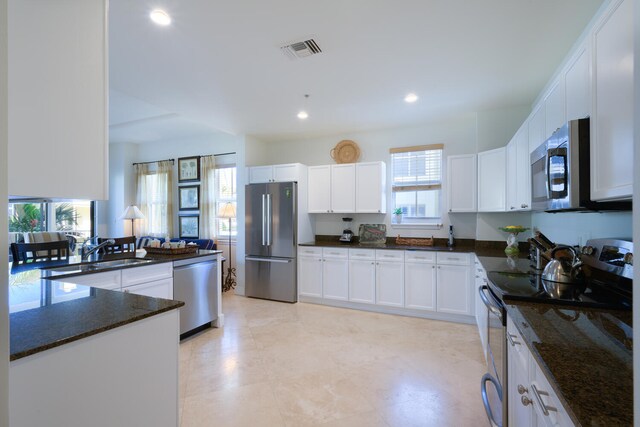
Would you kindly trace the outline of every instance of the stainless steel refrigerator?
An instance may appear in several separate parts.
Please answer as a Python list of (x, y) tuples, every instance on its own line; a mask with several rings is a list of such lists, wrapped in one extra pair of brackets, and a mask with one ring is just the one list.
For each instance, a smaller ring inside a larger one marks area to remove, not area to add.
[(250, 184), (246, 186), (245, 199), (246, 216), (245, 221), (246, 232), (245, 277), (245, 294), (251, 297), (290, 302), (297, 302), (297, 265), (296, 261), (297, 229), (297, 182), (280, 182), (278, 183)]

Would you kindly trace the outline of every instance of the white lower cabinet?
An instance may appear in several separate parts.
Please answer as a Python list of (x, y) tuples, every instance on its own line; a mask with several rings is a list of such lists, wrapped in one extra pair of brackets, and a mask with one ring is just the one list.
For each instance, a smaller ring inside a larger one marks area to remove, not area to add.
[(61, 282), (79, 284), (103, 289), (123, 291), (126, 292), (160, 298), (169, 299), (173, 299), (173, 266), (171, 262), (162, 263), (109, 271), (60, 279)]
[(437, 284), (437, 311), (447, 313), (469, 315), (474, 314), (470, 296), (472, 289), (469, 270), (470, 258), (470, 254), (460, 253), (451, 253), (437, 252), (437, 259), (436, 280)]
[(404, 272), (405, 280), (405, 307), (411, 309), (434, 311), (436, 310), (436, 274), (435, 253), (423, 253), (415, 251), (406, 251), (405, 256)]
[(510, 427), (570, 427), (574, 425), (542, 371), (510, 317), (507, 318), (508, 350), (508, 383), (507, 387), (508, 399), (508, 419)]
[(437, 252), (430, 251), (345, 248), (324, 248), (308, 246), (301, 246), (298, 251), (298, 276), (299, 296), (304, 297), (312, 297), (318, 302), (336, 300), (376, 306), (394, 308), (393, 312), (417, 315), (416, 310), (434, 313), (431, 317), (440, 318), (436, 313), (440, 312), (447, 315), (446, 319), (454, 319), (461, 314), (460, 320), (473, 315), (476, 309), (471, 303), (475, 290), (475, 282), (471, 281), (469, 253)]
[(349, 249), (349, 300), (355, 302), (373, 304), (376, 302), (376, 276), (375, 251), (370, 249)]
[(468, 267), (455, 265), (437, 265), (437, 311), (456, 314), (471, 314), (469, 294), (470, 280)]
[(83, 275), (60, 279), (61, 282), (77, 284), (98, 288), (112, 290), (121, 290), (121, 270), (110, 271)]
[(349, 284), (348, 282), (349, 272), (348, 249), (343, 249), (325, 248), (323, 251), (322, 274), (322, 280), (323, 298), (338, 300), (348, 300), (348, 290)]
[(301, 296), (322, 297), (322, 248), (314, 247), (300, 247), (298, 251), (298, 279), (299, 293)]
[(376, 261), (376, 303), (380, 305), (400, 307), (404, 306), (404, 267), (402, 262), (386, 261)]
[(166, 278), (158, 280), (122, 288), (122, 292), (152, 297), (156, 298), (171, 299), (173, 298), (173, 278)]

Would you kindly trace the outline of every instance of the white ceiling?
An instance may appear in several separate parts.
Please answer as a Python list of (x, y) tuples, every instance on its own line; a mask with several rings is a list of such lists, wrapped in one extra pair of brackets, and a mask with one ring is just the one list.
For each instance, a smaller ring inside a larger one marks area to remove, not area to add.
[[(201, 0), (110, 0), (110, 117), (112, 141), (146, 142), (218, 131), (252, 135), (267, 141), (301, 138), (352, 131), (412, 125), (472, 111), (490, 110), (531, 103), (604, 0), (325, 0), (321, 1), (287, 0), (245, 0), (223, 1)], [(282, 45), (312, 35), (324, 52), (304, 59), (290, 60), (278, 49)], [(147, 18), (152, 8), (164, 8), (174, 21), (170, 27), (158, 27)], [(405, 104), (402, 97), (410, 91), (421, 96), (416, 104)], [(298, 110), (305, 107), (310, 116), (305, 122), (295, 118)], [(305, 106), (303, 94), (311, 94)]]

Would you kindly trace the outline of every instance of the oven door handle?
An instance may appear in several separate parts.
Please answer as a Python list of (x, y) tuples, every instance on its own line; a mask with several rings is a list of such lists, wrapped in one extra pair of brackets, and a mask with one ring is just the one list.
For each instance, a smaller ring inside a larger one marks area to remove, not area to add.
[(489, 310), (490, 311), (499, 318), (502, 323), (503, 318), (502, 311), (500, 306), (496, 304), (492, 304), (489, 298), (494, 299), (488, 296), (484, 291), (487, 290), (488, 292), (488, 285), (483, 285), (478, 288), (480, 297), (482, 301)]
[(491, 382), (496, 389), (499, 398), (501, 402), (503, 401), (502, 392), (502, 388), (495, 378), (488, 373), (483, 375), (481, 382), (481, 391), (483, 403), (487, 415), (492, 425), (493, 426), (502, 427), (502, 424), (499, 424), (495, 419), (490, 404), (486, 388), (487, 382)]

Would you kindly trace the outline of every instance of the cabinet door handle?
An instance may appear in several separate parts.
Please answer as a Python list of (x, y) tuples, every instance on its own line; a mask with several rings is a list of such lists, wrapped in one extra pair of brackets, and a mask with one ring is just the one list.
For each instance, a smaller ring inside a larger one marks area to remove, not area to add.
[(528, 389), (522, 385), (520, 384), (518, 384), (517, 390), (520, 395), (521, 393), (521, 395), (528, 392)]
[(545, 405), (541, 397), (541, 394), (548, 396), (550, 395), (546, 392), (538, 390), (534, 383), (533, 385), (532, 383), (531, 388), (535, 397), (538, 402), (539, 403), (544, 415), (547, 416), (549, 415), (549, 410), (557, 412), (557, 408), (551, 406)]
[(513, 338), (516, 336), (507, 332), (507, 338), (511, 346), (515, 347), (516, 345), (520, 345), (522, 344), (518, 341), (515, 341)]
[(533, 401), (528, 397), (523, 395), (522, 397), (521, 395), (521, 402), (523, 406), (533, 405)]

